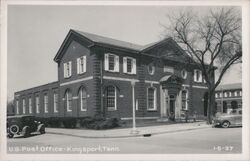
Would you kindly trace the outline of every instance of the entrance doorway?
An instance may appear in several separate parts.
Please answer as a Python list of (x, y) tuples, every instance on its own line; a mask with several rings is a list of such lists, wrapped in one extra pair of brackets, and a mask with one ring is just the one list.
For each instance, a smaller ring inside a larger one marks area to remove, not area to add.
[(175, 118), (175, 99), (176, 101), (175, 95), (170, 95), (169, 98), (170, 100), (169, 105), (170, 117), (169, 115), (170, 120), (173, 120), (174, 122)]
[(175, 96), (174, 95), (170, 95), (170, 113), (175, 113)]

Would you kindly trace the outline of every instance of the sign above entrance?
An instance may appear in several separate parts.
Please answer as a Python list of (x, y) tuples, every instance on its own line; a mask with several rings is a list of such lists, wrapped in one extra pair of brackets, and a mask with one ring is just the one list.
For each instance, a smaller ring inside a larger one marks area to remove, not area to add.
[(164, 72), (173, 73), (174, 73), (174, 68), (173, 67), (165, 66), (164, 67)]

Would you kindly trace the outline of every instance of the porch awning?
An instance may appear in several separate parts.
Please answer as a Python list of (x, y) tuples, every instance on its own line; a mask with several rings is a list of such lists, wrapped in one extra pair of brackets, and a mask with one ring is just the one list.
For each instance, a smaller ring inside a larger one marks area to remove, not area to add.
[(160, 81), (161, 82), (167, 81), (172, 75), (172, 74), (168, 75), (167, 75), (161, 78)]

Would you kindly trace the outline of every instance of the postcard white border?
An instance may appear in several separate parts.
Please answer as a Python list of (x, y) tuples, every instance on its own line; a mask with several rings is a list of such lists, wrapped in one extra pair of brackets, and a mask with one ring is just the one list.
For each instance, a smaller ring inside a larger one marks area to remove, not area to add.
[[(33, 160), (117, 160), (164, 160), (249, 160), (249, 150), (250, 152), (249, 144), (250, 140), (249, 139), (249, 124), (250, 120), (249, 95), (250, 91), (249, 90), (249, 46), (249, 1), (179, 1), (38, 1), (10, 0), (6, 0), (1, 2), (1, 41), (0, 70), (1, 77), (0, 81), (1, 85), (0, 97), (1, 99), (0, 104), (1, 132), (0, 136), (1, 150), (0, 160), (26, 160), (24, 161)], [(243, 40), (243, 74), (242, 72), (243, 80), (243, 108), (243, 123), (242, 134), (243, 154), (183, 154), (182, 155), (178, 154), (94, 154), (83, 155), (71, 154), (21, 154), (15, 155), (6, 153), (6, 137), (4, 133), (6, 131), (5, 127), (6, 123), (6, 110), (7, 90), (7, 7), (10, 5), (145, 5), (149, 6), (154, 5), (179, 6), (221, 6), (219, 5), (229, 6), (233, 5), (242, 7), (243, 31), (242, 30)]]

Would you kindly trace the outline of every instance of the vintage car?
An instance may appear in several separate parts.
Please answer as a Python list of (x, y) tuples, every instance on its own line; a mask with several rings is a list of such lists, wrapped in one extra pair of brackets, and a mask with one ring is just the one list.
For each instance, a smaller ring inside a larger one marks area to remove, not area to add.
[(242, 109), (232, 109), (234, 110), (229, 110), (229, 112), (225, 114), (220, 114), (216, 116), (213, 120), (213, 125), (214, 127), (219, 126), (225, 128), (227, 128), (231, 126), (242, 126)]
[(30, 135), (31, 133), (36, 132), (40, 132), (40, 134), (44, 134), (45, 132), (45, 125), (40, 122), (36, 120), (35, 116), (27, 115), (18, 115), (16, 116), (8, 116), (7, 119), (7, 137), (11, 138), (15, 135), (22, 135), (25, 137), (31, 136)]

